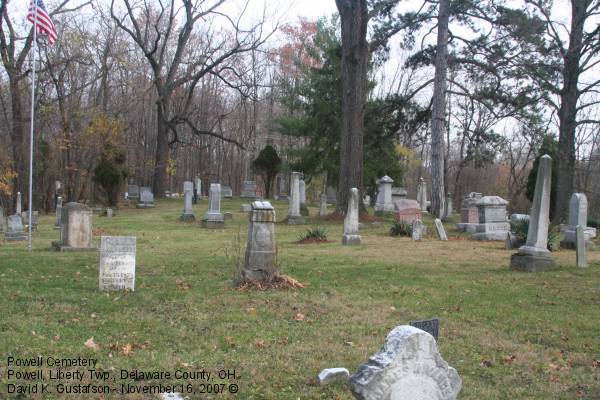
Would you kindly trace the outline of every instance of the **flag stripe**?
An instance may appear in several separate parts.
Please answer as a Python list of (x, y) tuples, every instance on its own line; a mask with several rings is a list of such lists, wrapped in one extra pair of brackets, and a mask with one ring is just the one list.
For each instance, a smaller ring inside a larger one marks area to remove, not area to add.
[(51, 45), (55, 42), (58, 36), (54, 25), (51, 18), (46, 11), (43, 0), (32, 0), (29, 6), (27, 18), (30, 22), (35, 24), (38, 33), (47, 35), (48, 41)]

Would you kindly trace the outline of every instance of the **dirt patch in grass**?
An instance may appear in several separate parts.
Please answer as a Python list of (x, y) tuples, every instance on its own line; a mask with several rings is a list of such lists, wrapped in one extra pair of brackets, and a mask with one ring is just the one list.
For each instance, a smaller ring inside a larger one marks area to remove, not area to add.
[(236, 288), (236, 290), (241, 291), (253, 290), (258, 290), (262, 291), (276, 289), (274, 290), (287, 289), (303, 289), (307, 286), (294, 278), (287, 275), (281, 274), (276, 274), (271, 280), (267, 281), (259, 281), (250, 279), (246, 279), (241, 282)]
[(105, 230), (100, 228), (94, 228), (92, 232), (94, 237), (103, 236), (111, 235), (109, 234), (111, 233)]
[(318, 244), (331, 243), (332, 241), (325, 239), (311, 237), (309, 238), (304, 238), (296, 242), (298, 244)]

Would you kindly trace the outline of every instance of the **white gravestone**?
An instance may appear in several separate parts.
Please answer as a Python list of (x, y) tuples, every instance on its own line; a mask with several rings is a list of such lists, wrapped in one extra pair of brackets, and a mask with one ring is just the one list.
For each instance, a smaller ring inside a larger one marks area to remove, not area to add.
[(412, 237), (413, 241), (420, 241), (422, 238), (424, 234), (424, 225), (421, 220), (417, 219), (412, 224)]
[(443, 241), (447, 241), (448, 239), (442, 221), (439, 219), (435, 219), (434, 223), (435, 223), (436, 232), (439, 240)]
[(419, 181), (417, 192), (417, 201), (419, 202), (421, 209), (422, 213), (427, 213), (427, 186), (425, 180), (421, 177)]
[(87, 251), (96, 250), (92, 245), (92, 210), (84, 204), (74, 202), (70, 202), (63, 206), (60, 236), (60, 241), (51, 243), (58, 251)]
[(24, 231), (22, 219), (20, 215), (12, 215), (8, 216), (6, 232), (5, 233), (5, 241), (21, 241), (26, 240), (26, 236), (24, 235)]
[(326, 193), (322, 193), (320, 197), (320, 201), (319, 216), (322, 217), (326, 216), (327, 214), (327, 195)]
[(56, 211), (56, 219), (54, 229), (59, 229), (61, 228), (61, 224), (62, 216), (61, 218), (62, 213), (63, 203), (63, 198), (59, 196), (57, 200)]
[(287, 219), (289, 225), (300, 225), (305, 223), (304, 219), (300, 213), (300, 172), (292, 172), (291, 177), (289, 205), (289, 209)]
[(344, 233), (342, 239), (342, 244), (350, 246), (355, 245), (360, 245), (361, 241), (361, 237), (359, 233), (359, 192), (357, 188), (352, 188), (350, 191), (350, 195), (348, 201), (348, 207), (344, 222)]
[[(182, 215), (180, 216), (180, 220), (186, 222), (191, 222), (195, 221), (195, 216), (192, 209), (193, 195), (192, 189), (187, 188), (184, 193), (184, 207)], [(193, 182), (189, 182), (190, 184)]]
[(368, 362), (360, 366), (355, 374), (350, 377), (349, 386), (355, 398), (361, 400), (452, 400), (456, 399), (461, 389), (462, 381), (456, 370), (448, 365), (440, 355), (434, 337), (428, 333), (412, 326), (398, 326), (389, 333), (383, 346), (380, 351), (370, 357)]
[(576, 227), (576, 263), (578, 268), (588, 268), (587, 255), (586, 253), (587, 249), (585, 235), (585, 229), (581, 226)]
[(22, 197), (21, 192), (17, 192), (16, 212), (16, 216), (17, 215), (21, 216), (22, 212)]
[(306, 193), (306, 184), (304, 180), (300, 178), (299, 185), (300, 212), (302, 216), (307, 216), (309, 215), (309, 211), (307, 206)]
[(385, 175), (376, 182), (378, 185), (378, 192), (375, 207), (375, 213), (379, 215), (390, 212), (394, 212), (394, 205), (392, 199), (392, 188), (393, 180), (389, 176)]
[(588, 203), (586, 195), (583, 193), (573, 193), (570, 200), (569, 206), (568, 225), (564, 233), (565, 235), (564, 241), (561, 242), (561, 247), (572, 248), (576, 248), (576, 230), (579, 225), (583, 228), (587, 248), (592, 248), (592, 239), (596, 237), (596, 228), (587, 227)]
[(247, 279), (263, 281), (272, 278), (277, 269), (276, 262), (275, 227), (276, 215), (273, 206), (267, 201), (256, 201), (252, 203), (252, 210), (249, 216), (249, 221), (247, 243), (244, 266), (242, 270), (242, 278)]
[(543, 271), (553, 267), (555, 264), (550, 252), (547, 248), (549, 221), (552, 160), (550, 156), (545, 155), (540, 158), (533, 201), (526, 244), (520, 247), (518, 253), (511, 255), (510, 268), (526, 272), (534, 272)]
[(112, 218), (113, 216), (113, 209), (111, 208), (107, 208), (106, 210), (106, 214), (107, 218)]
[(100, 250), (99, 285), (100, 291), (125, 290), (129, 290), (134, 291), (135, 285), (136, 251), (136, 237), (102, 236)]
[(148, 187), (141, 187), (140, 190), (139, 202), (136, 206), (136, 208), (142, 208), (140, 209), (148, 208), (152, 208), (155, 206), (154, 203), (154, 196), (150, 188)]
[(223, 215), (220, 210), (221, 192), (221, 185), (217, 183), (213, 183), (210, 185), (209, 196), (209, 210), (205, 214), (201, 222), (201, 226), (205, 228), (223, 228), (225, 224), (225, 220)]
[(193, 189), (194, 189), (192, 181), (184, 181), (183, 186), (183, 193), (188, 190), (192, 192), (193, 194)]

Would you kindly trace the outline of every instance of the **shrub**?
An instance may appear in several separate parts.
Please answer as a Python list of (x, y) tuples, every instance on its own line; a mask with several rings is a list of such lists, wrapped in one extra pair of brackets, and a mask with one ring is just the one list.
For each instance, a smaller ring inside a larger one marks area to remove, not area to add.
[(600, 228), (600, 221), (599, 219), (595, 219), (590, 217), (587, 221), (587, 226), (589, 227), (596, 228)]
[[(559, 250), (560, 246), (560, 226), (553, 224), (549, 225), (547, 247), (551, 251), (555, 251)], [(513, 224), (511, 222), (511, 230), (515, 235), (522, 243), (526, 243), (527, 239), (527, 235), (529, 226), (529, 220), (520, 220)]]
[(328, 232), (324, 228), (316, 227), (306, 231), (305, 233), (301, 234), (300, 234), (298, 238), (300, 242), (309, 240), (326, 242), (327, 240), (327, 234)]
[(411, 237), (412, 235), (412, 224), (410, 224), (404, 221), (394, 221), (390, 229), (390, 235), (393, 236), (404, 236)]

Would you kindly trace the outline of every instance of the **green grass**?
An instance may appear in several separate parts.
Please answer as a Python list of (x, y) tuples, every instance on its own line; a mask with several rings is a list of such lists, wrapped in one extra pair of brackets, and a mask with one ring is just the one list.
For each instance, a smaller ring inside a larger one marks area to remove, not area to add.
[[(98, 291), (98, 253), (57, 253), (49, 244), (58, 237), (53, 216), (42, 217), (31, 254), (24, 243), (0, 243), (0, 293), (3, 305), (0, 320), (1, 377), (0, 398), (7, 397), (6, 358), (43, 356), (99, 358), (99, 368), (114, 375), (118, 385), (120, 369), (157, 370), (236, 370), (239, 379), (225, 382), (239, 384), (238, 395), (218, 395), (213, 398), (268, 399), (351, 399), (351, 394), (341, 382), (323, 388), (314, 384), (317, 373), (325, 367), (345, 367), (353, 371), (381, 346), (387, 333), (394, 327), (414, 319), (441, 317), (440, 350), (445, 360), (459, 371), (464, 383), (459, 399), (599, 399), (600, 389), (600, 251), (589, 252), (590, 269), (576, 269), (574, 252), (565, 250), (553, 253), (559, 267), (552, 271), (532, 275), (508, 270), (510, 254), (501, 242), (476, 242), (454, 231), (452, 221), (445, 224), (450, 240), (442, 243), (431, 236), (420, 242), (389, 236), (390, 219), (363, 228), (361, 247), (341, 247), (342, 222), (330, 223), (316, 219), (317, 208), (310, 208), (311, 216), (304, 226), (277, 225), (278, 257), (283, 272), (308, 285), (305, 290), (237, 291), (230, 287), (244, 253), (248, 216), (239, 212), (240, 200), (223, 200), (222, 209), (234, 213), (225, 230), (208, 230), (178, 221), (183, 200), (163, 200), (153, 210), (120, 209), (113, 219), (94, 216), (94, 228), (111, 235), (137, 235), (136, 292), (107, 293)], [(330, 244), (296, 244), (298, 236), (315, 225), (327, 230)], [(287, 203), (274, 201), (279, 221), (286, 217)], [(194, 207), (197, 219), (206, 211), (206, 199)], [(83, 345), (91, 336), (99, 346), (95, 351)], [(62, 398), (55, 396), (27, 395), (21, 398)], [(430, 234), (434, 233), (432, 220), (427, 220)], [(130, 395), (132, 399), (153, 397)]]

